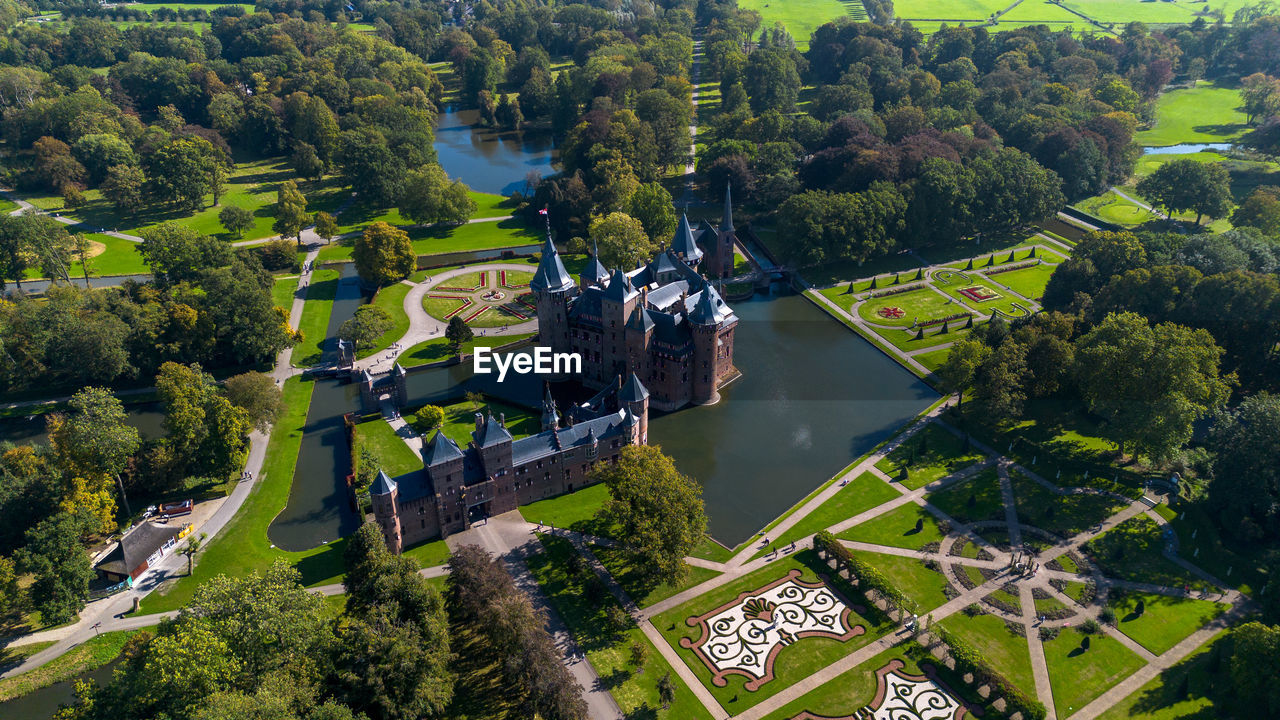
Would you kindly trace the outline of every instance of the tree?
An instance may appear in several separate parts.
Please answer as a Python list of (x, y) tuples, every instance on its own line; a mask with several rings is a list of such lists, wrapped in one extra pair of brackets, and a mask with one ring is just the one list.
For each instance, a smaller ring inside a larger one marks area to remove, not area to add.
[(342, 177), (358, 195), (361, 201), (373, 207), (388, 207), (396, 204), (404, 190), (406, 179), (406, 168), (404, 162), (391, 148), (382, 132), (373, 127), (362, 127), (342, 133), (338, 160)]
[(192, 473), (214, 477), (227, 477), (244, 463), (247, 436), (251, 429), (248, 411), (232, 404), (222, 392), (212, 377), (201, 370), (198, 364), (188, 366), (166, 361), (161, 367), (156, 379), (156, 388), (165, 410), (166, 440)]
[(193, 534), (188, 536), (185, 545), (180, 551), (188, 560), (188, 575), (193, 574), (193, 569), (194, 557), (202, 547), (207, 537), (206, 533), (201, 533), (197, 536)]
[(314, 147), (305, 143), (297, 143), (291, 158), (291, 162), (294, 169), (301, 177), (317, 180), (322, 177), (326, 168), (324, 161), (318, 156)]
[(608, 267), (632, 268), (638, 263), (646, 260), (659, 249), (659, 245), (651, 240), (640, 221), (622, 212), (614, 212), (605, 216), (597, 217), (590, 223), (589, 236), (599, 251), (599, 259)]
[(144, 160), (146, 171), (156, 197), (163, 201), (174, 203), (186, 211), (193, 212), (202, 206), (204, 196), (212, 190), (213, 166), (218, 162), (215, 148), (204, 138), (189, 136), (172, 138), (161, 145)]
[(1215, 419), (1209, 445), (1215, 450), (1213, 469), (1213, 481), (1209, 487), (1210, 500), (1223, 520), (1222, 526), (1243, 541), (1254, 542), (1280, 534), (1280, 472), (1273, 462), (1280, 448), (1280, 398), (1263, 392), (1242, 401), (1237, 408), (1220, 412)]
[(143, 206), (143, 191), (146, 181), (146, 176), (140, 168), (129, 165), (117, 165), (109, 168), (106, 177), (100, 185), (100, 190), (103, 196), (121, 213), (135, 212)]
[(358, 273), (363, 280), (373, 285), (384, 286), (407, 277), (416, 268), (416, 256), (407, 234), (399, 228), (382, 221), (378, 221), (369, 225), (355, 243), (352, 256)]
[[(51, 430), (50, 441), (72, 470), (81, 477), (105, 476), (116, 480), (123, 499), (125, 490), (119, 476), (128, 461), (141, 446), (139, 431), (126, 423), (128, 416), (119, 400), (104, 388), (90, 387), (78, 391), (69, 402), (70, 413), (57, 419)], [(130, 513), (126, 498), (126, 511)]]
[(1230, 212), (1233, 204), (1228, 172), (1218, 164), (1201, 163), (1189, 158), (1183, 158), (1164, 163), (1154, 172), (1139, 182), (1136, 191), (1170, 214), (1193, 210), (1197, 213), (1196, 224), (1206, 215), (1214, 219), (1224, 217)]
[(669, 709), (675, 700), (675, 685), (668, 670), (658, 682), (657, 687), (659, 701), (664, 709)]
[(1263, 669), (1280, 665), (1280, 627), (1270, 626), (1257, 622), (1249, 622), (1234, 628), (1230, 634), (1232, 640), (1233, 652), (1230, 662), (1230, 672), (1233, 688), (1240, 706), (1251, 708), (1260, 716), (1275, 716), (1280, 713), (1280, 688)]
[(907, 206), (902, 194), (889, 183), (875, 183), (867, 191), (860, 193), (833, 193), (822, 191), (811, 191), (792, 196), (779, 209), (779, 229), (793, 240), (789, 251), (794, 260), (806, 266), (822, 262), (846, 259), (861, 262), (884, 254), (895, 245), (897, 236), (901, 234)]
[(793, 113), (802, 83), (791, 51), (781, 48), (757, 49), (748, 55), (744, 81), (744, 85), (749, 95), (751, 108), (757, 115), (769, 110), (776, 110), (783, 113)]
[(139, 231), (143, 241), (139, 246), (139, 251), (150, 266), (159, 284), (170, 285), (185, 281), (194, 281), (207, 271), (230, 265), (233, 259), (232, 248), (226, 243), (201, 234), (189, 227), (171, 222), (165, 222)]
[(239, 206), (229, 205), (220, 211), (218, 217), (220, 222), (227, 231), (236, 239), (242, 238), (245, 231), (254, 226), (254, 217), (252, 212)]
[(339, 234), (336, 218), (332, 215), (323, 211), (317, 211), (313, 217), (314, 231), (316, 235), (329, 242)]
[(45, 136), (37, 140), (32, 146), (35, 153), (35, 169), (37, 174), (49, 188), (57, 192), (62, 192), (64, 188), (74, 185), (84, 178), (86, 171), (82, 164), (73, 157), (67, 144), (53, 137)]
[(1193, 423), (1226, 402), (1234, 377), (1219, 377), (1219, 362), (1222, 352), (1208, 332), (1169, 323), (1150, 326), (1145, 318), (1134, 313), (1111, 313), (1088, 333), (1077, 339), (1074, 373), (1087, 407), (1106, 421), (1103, 432), (1117, 442), (1122, 455), (1130, 443), (1135, 453), (1147, 453), (1160, 461), (1190, 440)]
[(418, 409), (411, 426), (418, 434), (424, 436), (443, 425), (445, 417), (443, 409), (433, 405), (425, 405)]
[(460, 358), (464, 345), (472, 340), (475, 335), (469, 325), (458, 316), (456, 315), (449, 320), (445, 334), (451, 353)]
[(89, 184), (98, 185), (105, 179), (110, 168), (118, 165), (135, 166), (138, 162), (137, 158), (129, 144), (115, 135), (104, 133), (95, 133), (82, 136), (74, 143), (73, 152), (86, 171)]
[(1236, 227), (1248, 226), (1257, 228), (1269, 236), (1280, 235), (1280, 187), (1267, 185), (1255, 188), (1235, 210), (1231, 216), (1231, 224)]
[(52, 625), (61, 624), (73, 620), (86, 603), (89, 595), (88, 583), (93, 577), (90, 559), (81, 542), (81, 537), (90, 521), (84, 514), (59, 512), (43, 520), (26, 532), (25, 545), (19, 554), (19, 565), (24, 573), (35, 575), (29, 594), (33, 607), (40, 612), (45, 623)]
[(476, 203), (471, 197), (469, 188), (459, 180), (450, 180), (438, 164), (432, 164), (408, 173), (405, 190), (399, 202), (400, 213), (415, 222), (426, 224), (448, 223), (453, 224), (464, 224), (476, 210)]
[(685, 571), (683, 558), (704, 538), (707, 520), (704, 512), (700, 485), (677, 471), (673, 462), (655, 446), (628, 446), (622, 450), (617, 462), (597, 469), (594, 476), (608, 487), (610, 498), (600, 513), (605, 522), (619, 526), (619, 537), (626, 538), (625, 547), (641, 577), (653, 586), (676, 581)]
[(266, 432), (277, 419), (282, 400), (282, 391), (271, 376), (255, 371), (251, 371), (228, 378), (224, 383), (227, 399), (234, 405), (246, 411), (250, 424), (261, 432)]
[(665, 242), (672, 237), (678, 223), (671, 194), (659, 183), (654, 182), (642, 185), (632, 194), (626, 212), (640, 222), (650, 239), (657, 243)]
[(276, 218), (271, 228), (285, 237), (294, 236), (300, 247), (300, 234), (310, 221), (310, 217), (306, 211), (307, 203), (306, 199), (297, 187), (296, 182), (290, 180), (285, 182), (278, 188), (276, 210)]
[(339, 330), (339, 337), (353, 343), (358, 350), (373, 344), (385, 333), (391, 329), (394, 323), (392, 318), (386, 310), (379, 306), (368, 304), (360, 307), (356, 310), (352, 318), (343, 323)]

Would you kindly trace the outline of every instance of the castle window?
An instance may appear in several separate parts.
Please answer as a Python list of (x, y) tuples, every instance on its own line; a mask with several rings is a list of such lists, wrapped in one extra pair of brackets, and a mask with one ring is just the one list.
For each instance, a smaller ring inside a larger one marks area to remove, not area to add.
[(421, 528), (424, 529), (425, 529), (425, 519), (422, 519), (421, 522)]

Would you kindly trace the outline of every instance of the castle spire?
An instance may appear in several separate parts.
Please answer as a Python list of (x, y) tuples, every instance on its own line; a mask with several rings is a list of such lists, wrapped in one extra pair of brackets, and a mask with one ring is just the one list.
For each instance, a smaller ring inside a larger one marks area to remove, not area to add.
[(542, 428), (543, 431), (558, 429), (559, 418), (554, 399), (552, 395), (549, 383), (545, 383), (545, 393), (543, 401)]
[(677, 229), (671, 244), (671, 250), (687, 264), (691, 266), (695, 265), (701, 260), (703, 253), (696, 243), (687, 216), (683, 212)]
[(722, 220), (720, 230), (723, 232), (730, 232), (734, 231), (732, 211), (731, 184), (727, 182), (725, 194)]
[(549, 232), (542, 247), (540, 263), (534, 277), (530, 282), (531, 289), (538, 291), (558, 292), (570, 289), (574, 285), (572, 277), (568, 272), (562, 262)]

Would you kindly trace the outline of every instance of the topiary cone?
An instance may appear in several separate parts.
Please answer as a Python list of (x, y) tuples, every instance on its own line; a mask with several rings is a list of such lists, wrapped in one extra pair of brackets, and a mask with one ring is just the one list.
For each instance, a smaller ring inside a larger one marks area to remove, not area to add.
[(876, 289), (877, 287), (877, 278), (873, 277), (870, 283), (869, 288), (870, 289)]
[(944, 322), (938, 334), (946, 334), (949, 332), (948, 321), (944, 321)]
[(1012, 262), (1015, 260), (1015, 256), (1016, 250), (1011, 250), (1006, 262)]
[(973, 316), (969, 315), (966, 323), (964, 327), (967, 329), (971, 329), (973, 326)]
[(924, 337), (924, 330), (922, 325), (918, 330), (914, 338), (916, 340), (922, 340)]
[(900, 274), (895, 272), (895, 276), (892, 285), (899, 285), (901, 281), (900, 278)]
[(973, 270), (973, 260), (974, 259), (970, 258), (965, 268), (965, 270)]

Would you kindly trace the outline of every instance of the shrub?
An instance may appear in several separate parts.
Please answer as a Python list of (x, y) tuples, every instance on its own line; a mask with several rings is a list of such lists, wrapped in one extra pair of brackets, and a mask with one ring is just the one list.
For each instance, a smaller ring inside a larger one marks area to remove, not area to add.
[(1080, 631), (1088, 635), (1099, 634), (1102, 630), (1100, 625), (1097, 620), (1090, 619), (1083, 622), (1080, 626)]
[(1116, 625), (1116, 613), (1109, 607), (1102, 610), (1099, 614), (1099, 619), (1100, 621), (1109, 625)]

